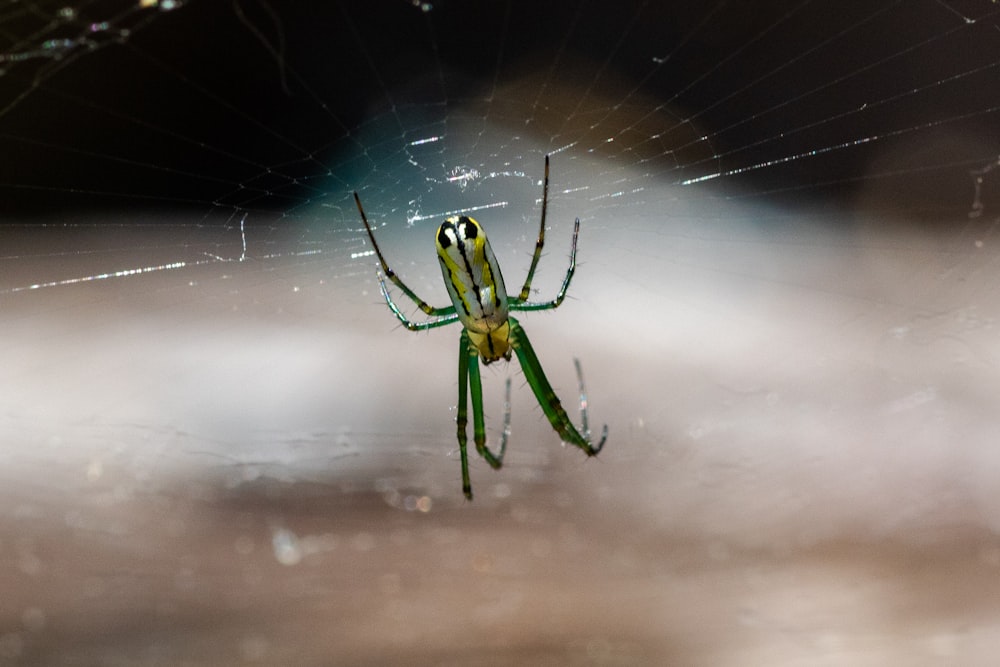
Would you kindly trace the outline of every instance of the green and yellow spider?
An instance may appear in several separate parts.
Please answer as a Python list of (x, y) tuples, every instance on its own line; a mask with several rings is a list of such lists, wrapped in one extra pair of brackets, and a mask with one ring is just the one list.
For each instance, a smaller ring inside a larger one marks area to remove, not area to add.
[[(475, 445), (477, 452), (495, 469), (501, 468), (509, 432), (510, 408), (510, 379), (507, 380), (504, 425), (499, 451), (495, 454), (487, 448), (485, 430), (479, 358), (487, 365), (501, 359), (508, 361), (515, 352), (525, 377), (546, 416), (562, 440), (580, 448), (589, 456), (597, 456), (606, 441), (608, 429), (605, 424), (600, 442), (592, 445), (588, 423), (586, 395), (579, 361), (574, 359), (580, 390), (582, 433), (575, 428), (547, 379), (523, 328), (508, 312), (556, 309), (563, 301), (576, 267), (575, 261), (580, 221), (575, 219), (569, 266), (561, 287), (553, 300), (545, 302), (528, 302), (531, 284), (544, 244), (550, 158), (546, 155), (540, 228), (535, 249), (525, 282), (518, 296), (507, 296), (500, 270), (484, 230), (476, 220), (466, 216), (448, 216), (439, 228), (436, 237), (437, 254), (452, 306), (432, 307), (414, 293), (388, 265), (376, 241), (356, 191), (354, 197), (370, 240), (381, 266), (378, 276), (381, 292), (391, 310), (409, 331), (421, 331), (461, 321), (463, 328), (460, 338), (459, 367), (459, 398), (456, 421), (462, 471), (463, 494), (471, 500), (472, 494), (467, 451), (467, 400), (471, 386)], [(410, 321), (392, 299), (385, 282), (386, 277), (432, 319), (421, 322)]]

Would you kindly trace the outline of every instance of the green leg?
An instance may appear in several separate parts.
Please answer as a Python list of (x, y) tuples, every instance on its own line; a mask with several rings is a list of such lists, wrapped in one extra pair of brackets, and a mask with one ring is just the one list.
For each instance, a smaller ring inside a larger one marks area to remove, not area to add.
[[(356, 204), (373, 248), (378, 258), (382, 270), (387, 278), (395, 285), (423, 311), (428, 316), (438, 318), (446, 318), (445, 321), (434, 320), (438, 323), (429, 326), (438, 326), (449, 323), (457, 319), (454, 306), (448, 306), (439, 308), (431, 306), (425, 302), (410, 289), (395, 273), (388, 265), (376, 241), (357, 192), (353, 192)], [(414, 327), (398, 309), (393, 302), (387, 290), (383, 277), (379, 274), (379, 280), (382, 292), (393, 311), (406, 327), (414, 331), (429, 328), (419, 324)]]
[(460, 339), (459, 368), (459, 399), (456, 420), (462, 470), (463, 493), (470, 501), (473, 497), (471, 486), (467, 451), (468, 397), (471, 389), (474, 431), (474, 440), (477, 452), (495, 469), (499, 469), (502, 465), (509, 433), (510, 415), (510, 381), (507, 380), (504, 421), (504, 427), (498, 454), (494, 454), (487, 448), (483, 404), (483, 397), (478, 352), (470, 343), (467, 331), (463, 329)]
[[(468, 373), (472, 399), (475, 444), (477, 451), (489, 464), (492, 468), (497, 469), (501, 468), (506, 446), (506, 437), (503, 438), (499, 453), (495, 456), (487, 447), (484, 417), (482, 388), (478, 353), (475, 348), (470, 346), (468, 353)], [(505, 420), (505, 432), (509, 423), (509, 416)]]
[[(589, 456), (594, 456), (602, 449), (607, 437), (607, 425), (604, 426), (601, 440), (595, 446), (591, 443), (588, 430), (584, 427), (585, 435), (581, 435), (579, 431), (575, 428), (547, 379), (535, 353), (523, 329), (515, 319), (511, 316), (511, 343), (517, 355), (527, 382), (533, 391), (543, 411), (553, 427), (563, 441), (577, 446)], [(581, 403), (582, 422), (587, 424), (587, 406), (584, 398)], [(577, 365), (579, 379), (582, 388), (582, 376)], [(581, 397), (585, 396), (581, 387)]]
[(459, 390), (456, 421), (457, 427), (457, 437), (459, 445), (462, 475), (462, 484), (463, 492), (467, 499), (472, 500), (472, 494), (467, 451), (467, 430), (468, 376), (470, 343), (467, 332), (463, 329), (460, 339), (459, 368), (459, 376), (458, 380)]
[[(421, 331), (446, 325), (458, 321), (458, 317), (453, 306), (432, 309), (435, 314), (435, 319), (419, 322), (414, 322), (408, 319), (395, 303), (390, 295), (382, 274), (378, 274), (380, 290), (389, 308), (401, 323), (410, 331)], [(418, 305), (425, 304), (419, 300)]]

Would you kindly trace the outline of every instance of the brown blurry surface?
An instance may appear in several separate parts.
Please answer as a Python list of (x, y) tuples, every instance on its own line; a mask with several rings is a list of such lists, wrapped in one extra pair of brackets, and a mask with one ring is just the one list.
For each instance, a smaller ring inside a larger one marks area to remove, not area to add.
[[(581, 490), (554, 498), (551, 490), (517, 489), (517, 497), (421, 514), (393, 509), (377, 493), (340, 491), (336, 486), (263, 480), (231, 490), (206, 489), (136, 498), (116, 511), (91, 507), (68, 509), (70, 497), (39, 511), (59, 515), (56, 521), (17, 519), (5, 521), (5, 602), (6, 650), (31, 664), (305, 664), (799, 664), (823, 661), (838, 664), (932, 664), (962, 657), (985, 665), (997, 639), (996, 616), (998, 551), (995, 542), (965, 533), (929, 548), (890, 541), (851, 541), (848, 535), (816, 546), (785, 551), (733, 549), (699, 535), (671, 535), (629, 516), (613, 518)], [(273, 543), (283, 535), (295, 534), (298, 546), (282, 565)], [(67, 525), (65, 514), (74, 513), (81, 525)], [(84, 516), (102, 525), (86, 527)]]

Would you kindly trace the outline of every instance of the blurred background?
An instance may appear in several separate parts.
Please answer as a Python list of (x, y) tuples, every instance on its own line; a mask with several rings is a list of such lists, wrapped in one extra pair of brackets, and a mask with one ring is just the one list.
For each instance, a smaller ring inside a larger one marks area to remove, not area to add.
[[(988, 1), (620, 2), (209, 2), (205, 0), (0, 1), (0, 665), (637, 665), (991, 665), (1000, 643), (1000, 453), (997, 449), (1000, 177), (1000, 7)], [(446, 305), (432, 237), (443, 216), (464, 212), (485, 225), (511, 291), (522, 283), (538, 233), (545, 154), (551, 155), (547, 238), (532, 298), (551, 299), (565, 274), (574, 218), (581, 218), (577, 275), (561, 308), (520, 318), (567, 409), (576, 404), (575, 356), (586, 374), (592, 428), (608, 423), (610, 438), (597, 460), (559, 443), (514, 362), (483, 371), (490, 442), (502, 428), (504, 382), (513, 380), (511, 437), (503, 470), (472, 456), (473, 502), (463, 499), (455, 427), (458, 326), (413, 334), (400, 327), (379, 296), (373, 255), (352, 199), (357, 190), (392, 268), (427, 302)]]

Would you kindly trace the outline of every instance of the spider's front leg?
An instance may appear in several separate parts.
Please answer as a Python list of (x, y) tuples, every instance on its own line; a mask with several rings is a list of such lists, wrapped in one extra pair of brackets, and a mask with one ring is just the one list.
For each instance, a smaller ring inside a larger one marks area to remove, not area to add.
[[(377, 272), (380, 290), (388, 306), (400, 322), (410, 331), (420, 331), (452, 323), (459, 319), (454, 305), (443, 307), (434, 307), (425, 302), (403, 282), (389, 266), (383, 255), (375, 237), (361, 203), (359, 195), (355, 192), (354, 197), (367, 234), (381, 266), (381, 272)], [(425, 322), (411, 322), (393, 300), (385, 283), (386, 278), (399, 288), (415, 305), (429, 317), (434, 318)]]
[(473, 417), (474, 441), (477, 452), (495, 469), (502, 467), (509, 431), (510, 409), (510, 380), (506, 386), (505, 419), (499, 452), (495, 455), (486, 445), (486, 436), (478, 349), (470, 342), (468, 333), (464, 328), (460, 337), (459, 368), (459, 393), (456, 420), (457, 432), (462, 470), (463, 493), (470, 501), (473, 497), (469, 470), (467, 448), (468, 396), (471, 388)]

